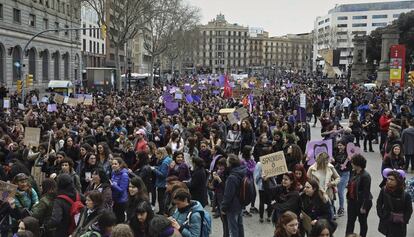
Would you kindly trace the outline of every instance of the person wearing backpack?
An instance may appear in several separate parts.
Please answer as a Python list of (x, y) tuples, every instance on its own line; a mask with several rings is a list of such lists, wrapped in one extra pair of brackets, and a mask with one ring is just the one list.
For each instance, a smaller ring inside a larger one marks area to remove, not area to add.
[(46, 229), (49, 230), (55, 229), (55, 232), (53, 236), (66, 237), (72, 234), (76, 226), (75, 217), (79, 215), (83, 206), (80, 199), (80, 194), (76, 191), (74, 186), (73, 179), (69, 174), (62, 174), (58, 176), (57, 183), (58, 189), (56, 198), (53, 204), (52, 216), (45, 225)]
[(226, 180), (225, 184), (225, 188), (223, 198), (221, 205), (221, 209), (222, 215), (226, 215), (229, 231), (231, 237), (244, 237), (244, 233), (242, 211), (243, 206), (240, 198), (242, 182), (246, 176), (247, 171), (246, 167), (241, 165), (241, 161), (237, 156), (233, 154), (229, 154), (227, 160), (227, 165), (230, 169), (230, 173)]
[(173, 227), (181, 233), (183, 237), (208, 237), (211, 232), (211, 217), (208, 212), (205, 211), (199, 201), (191, 200), (191, 193), (186, 189), (179, 189), (174, 192), (173, 201), (178, 209), (174, 213), (170, 219)]

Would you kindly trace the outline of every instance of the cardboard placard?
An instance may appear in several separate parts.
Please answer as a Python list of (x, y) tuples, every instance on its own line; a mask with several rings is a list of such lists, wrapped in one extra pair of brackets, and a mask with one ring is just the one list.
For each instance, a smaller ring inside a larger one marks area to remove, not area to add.
[(227, 117), (231, 125), (235, 124), (239, 124), (240, 121), (235, 117), (234, 113), (231, 113), (227, 115)]
[(27, 146), (39, 146), (41, 129), (39, 128), (30, 127), (26, 127), (25, 129), (24, 144)]
[(85, 98), (83, 104), (86, 105), (92, 105), (93, 103), (93, 98)]
[(81, 96), (77, 98), (78, 105), (79, 104), (80, 104), (84, 103), (85, 97)]
[(238, 121), (241, 121), (246, 118), (250, 116), (249, 115), (248, 112), (246, 108), (243, 107), (238, 109), (233, 113), (237, 113), (236, 117), (240, 120)]
[(262, 165), (262, 175), (265, 177), (273, 177), (278, 175), (283, 174), (288, 172), (288, 167), (287, 169), (286, 160), (283, 151), (279, 151), (279, 152), (274, 153), (263, 156), (260, 157), (260, 161)]
[(17, 190), (17, 185), (16, 185), (2, 181), (0, 181), (0, 198), (3, 202), (7, 202), (7, 199), (12, 198), (14, 198)]
[(219, 112), (221, 115), (226, 115), (232, 113), (237, 109), (234, 108), (223, 108), (225, 109), (220, 109)]
[(75, 98), (68, 98), (67, 105), (72, 106), (77, 106), (78, 102), (79, 101)]
[(5, 109), (9, 109), (10, 107), (10, 99), (8, 98), (4, 98), (3, 101), (3, 108)]
[(65, 97), (59, 94), (55, 94), (54, 99), (54, 101), (58, 104), (63, 104), (64, 102)]

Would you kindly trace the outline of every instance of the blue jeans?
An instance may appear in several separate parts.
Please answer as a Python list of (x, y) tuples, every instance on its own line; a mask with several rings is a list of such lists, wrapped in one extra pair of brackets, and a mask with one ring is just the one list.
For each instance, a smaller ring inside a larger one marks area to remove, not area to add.
[(242, 215), (242, 211), (241, 210), (238, 212), (233, 212), (235, 213), (230, 212), (226, 213), (230, 237), (244, 237), (243, 219)]
[(348, 171), (346, 172), (341, 172), (340, 175), (340, 181), (337, 186), (338, 190), (339, 202), (339, 208), (344, 208), (344, 205), (345, 189), (347, 186), (350, 176), (350, 172)]

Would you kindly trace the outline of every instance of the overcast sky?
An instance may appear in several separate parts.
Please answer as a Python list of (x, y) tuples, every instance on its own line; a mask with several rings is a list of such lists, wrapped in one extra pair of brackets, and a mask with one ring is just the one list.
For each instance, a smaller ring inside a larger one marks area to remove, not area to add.
[[(228, 23), (237, 23), (245, 26), (256, 27), (262, 27), (269, 32), (271, 36), (278, 36), (290, 33), (294, 34), (310, 32), (312, 30), (314, 21), (317, 16), (322, 16), (327, 14), (329, 9), (334, 8), (336, 4), (375, 2), (386, 2), (382, 0), (186, 0), (187, 2), (200, 8), (202, 16), (201, 24), (205, 24), (217, 16), (218, 12), (224, 14)], [(390, 1), (397, 1), (395, 0), (387, 0)]]

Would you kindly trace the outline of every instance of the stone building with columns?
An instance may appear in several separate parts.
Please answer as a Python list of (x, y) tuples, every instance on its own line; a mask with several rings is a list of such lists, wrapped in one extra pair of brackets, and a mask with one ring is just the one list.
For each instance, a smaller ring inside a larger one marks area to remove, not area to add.
[(26, 52), (23, 52), (24, 47), (31, 37), (42, 30), (51, 29), (77, 28), (81, 27), (80, 3), (72, 0), (0, 0), (0, 83), (4, 84), (11, 90), (15, 90), (17, 81), (19, 78), (23, 79), (26, 74), (33, 74), (33, 88), (44, 90), (50, 80), (71, 80), (75, 84), (81, 81), (81, 57), (80, 32), (74, 31), (58, 31), (48, 32), (41, 35), (33, 40), (28, 47)]

